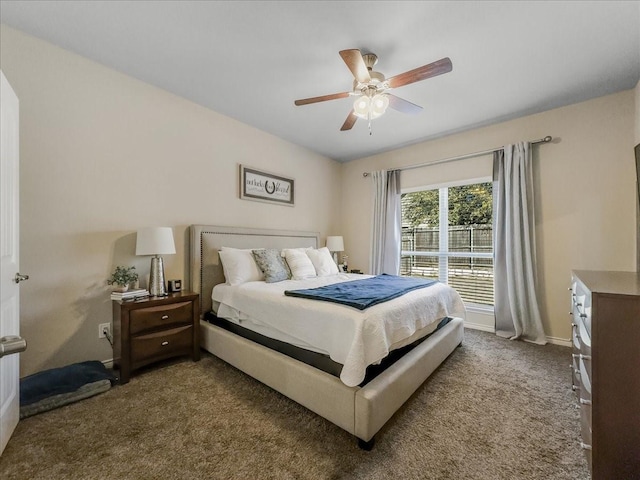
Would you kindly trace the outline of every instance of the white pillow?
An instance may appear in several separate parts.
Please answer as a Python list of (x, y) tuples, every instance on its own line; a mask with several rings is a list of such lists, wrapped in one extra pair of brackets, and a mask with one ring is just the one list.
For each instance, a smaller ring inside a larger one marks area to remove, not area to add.
[(318, 277), (323, 276), (331, 275), (339, 273), (338, 267), (334, 261), (327, 247), (323, 247), (319, 249), (311, 249), (306, 252), (314, 266)]
[(298, 249), (284, 249), (283, 251), (288, 265), (291, 271), (292, 277), (295, 280), (317, 277), (315, 267), (306, 253), (307, 249), (300, 248)]
[(219, 253), (223, 268), (224, 274), (228, 284), (233, 285), (238, 285), (250, 281), (259, 281), (264, 280), (264, 275), (256, 263), (251, 250), (238, 249), (226, 247), (223, 247)]

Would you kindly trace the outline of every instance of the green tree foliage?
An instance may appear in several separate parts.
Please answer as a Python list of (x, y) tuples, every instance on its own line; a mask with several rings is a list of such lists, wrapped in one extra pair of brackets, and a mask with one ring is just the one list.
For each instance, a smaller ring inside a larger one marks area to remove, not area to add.
[[(491, 224), (492, 218), (492, 183), (485, 183), (452, 187), (448, 188), (449, 208), (449, 225), (482, 225)], [(439, 193), (438, 189), (402, 194), (402, 210), (403, 224), (412, 227), (423, 225), (434, 227), (439, 226)]]

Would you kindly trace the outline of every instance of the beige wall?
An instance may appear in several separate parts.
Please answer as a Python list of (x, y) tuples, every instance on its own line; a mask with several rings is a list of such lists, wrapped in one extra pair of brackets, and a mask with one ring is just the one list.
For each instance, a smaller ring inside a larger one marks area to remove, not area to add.
[[(21, 139), (21, 271), (32, 276), (21, 288), (21, 329), (29, 348), (21, 357), (21, 375), (86, 359), (111, 359), (113, 353), (106, 339), (98, 339), (98, 324), (111, 321), (111, 307), (106, 279), (116, 264), (135, 265), (141, 274), (149, 274), (149, 257), (134, 257), (136, 229), (148, 226), (173, 226), (178, 254), (165, 256), (166, 277), (187, 279), (187, 225), (199, 223), (319, 231), (323, 237), (337, 232), (340, 192), (338, 163), (39, 40), (2, 25), (1, 30), (1, 68), (20, 99)], [(293, 177), (296, 182), (296, 204), (293, 208), (238, 199), (238, 167), (241, 163)]]
[[(421, 163), (488, 149), (522, 140), (535, 140), (550, 135), (554, 137), (553, 143), (534, 147), (539, 297), (546, 334), (555, 339), (570, 339), (567, 290), (572, 269), (604, 269), (634, 271), (636, 266), (635, 169), (633, 153), (634, 137), (634, 90), (624, 92), (416, 145), (347, 163), (342, 166), (343, 201), (342, 206), (342, 230), (351, 267), (367, 270), (371, 216), (370, 199), (370, 179), (362, 177), (362, 172)], [(491, 158), (487, 156), (402, 172), (402, 188), (491, 175)]]

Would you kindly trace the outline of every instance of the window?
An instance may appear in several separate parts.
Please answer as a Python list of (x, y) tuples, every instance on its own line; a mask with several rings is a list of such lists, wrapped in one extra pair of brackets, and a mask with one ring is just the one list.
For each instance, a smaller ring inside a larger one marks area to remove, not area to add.
[(402, 247), (400, 273), (402, 275), (437, 279), (452, 286), (459, 292), (465, 303), (481, 306), (494, 306), (493, 275), (492, 182), (484, 182), (417, 191), (402, 194)]

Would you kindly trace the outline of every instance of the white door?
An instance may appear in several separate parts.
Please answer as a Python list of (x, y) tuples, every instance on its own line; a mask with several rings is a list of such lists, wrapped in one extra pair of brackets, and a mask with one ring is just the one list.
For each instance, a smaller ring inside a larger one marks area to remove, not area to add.
[(4, 449), (19, 420), (19, 357), (18, 352), (24, 350), (26, 343), (19, 336), (19, 282), (29, 277), (19, 275), (19, 110), (18, 99), (1, 70), (0, 73), (1, 88), (0, 93), (0, 455)]

